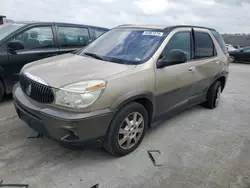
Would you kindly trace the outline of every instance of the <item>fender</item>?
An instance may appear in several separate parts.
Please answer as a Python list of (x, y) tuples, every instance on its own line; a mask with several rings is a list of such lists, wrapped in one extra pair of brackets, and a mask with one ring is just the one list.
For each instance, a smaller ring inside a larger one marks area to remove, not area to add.
[(115, 110), (115, 111), (120, 109), (125, 105), (133, 101), (140, 99), (147, 99), (152, 103), (153, 109), (152, 108), (153, 114), (152, 114), (154, 118), (155, 114), (155, 98), (153, 92), (149, 91), (141, 90), (133, 90), (135, 91), (131, 91), (119, 97), (110, 107), (111, 110)]
[(206, 88), (204, 92), (207, 93), (209, 89), (213, 84), (213, 83), (219, 79), (219, 78), (224, 77), (225, 79), (225, 85), (227, 80), (228, 74), (228, 72), (224, 71), (219, 73), (218, 73), (214, 76), (210, 77), (210, 82), (208, 86)]
[(222, 77), (226, 78), (225, 79), (225, 81), (224, 88), (225, 86), (226, 85), (229, 72), (227, 71), (223, 71), (219, 73), (215, 76), (213, 81), (210, 86), (217, 80)]
[(219, 78), (221, 77), (225, 77), (226, 80), (228, 76), (228, 71), (223, 71), (219, 73), (214, 77), (214, 78), (213, 82)]

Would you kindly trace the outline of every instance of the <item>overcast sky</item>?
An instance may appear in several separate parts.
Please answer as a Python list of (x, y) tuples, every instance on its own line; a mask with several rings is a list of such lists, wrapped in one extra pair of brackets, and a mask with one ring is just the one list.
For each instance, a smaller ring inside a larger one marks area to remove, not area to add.
[(96, 25), (103, 26), (111, 28), (117, 25), (130, 23), (133, 24), (162, 24), (166, 25), (187, 24), (208, 26), (216, 29), (222, 33), (229, 33), (240, 32), (250, 33), (250, 26), (249, 22), (250, 18), (250, 0), (0, 0), (0, 15), (6, 15), (8, 18), (16, 20), (29, 20), (52, 21), (57, 21), (77, 23)]

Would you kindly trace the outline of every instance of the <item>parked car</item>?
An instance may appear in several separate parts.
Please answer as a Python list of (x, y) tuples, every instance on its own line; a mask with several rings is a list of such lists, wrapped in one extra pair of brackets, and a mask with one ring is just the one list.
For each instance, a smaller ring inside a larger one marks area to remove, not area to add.
[(246, 47), (242, 48), (237, 51), (229, 52), (230, 56), (231, 63), (232, 62), (243, 62), (250, 63), (250, 47)]
[(226, 49), (227, 47), (228, 52), (235, 51), (237, 51), (237, 47), (236, 49), (233, 45), (229, 44), (226, 44)]
[(0, 102), (4, 94), (11, 93), (13, 85), (17, 82), (19, 77), (19, 73), (21, 69), (24, 65), (33, 61), (48, 57), (70, 52), (74, 51), (81, 48), (85, 46), (95, 39), (108, 30), (107, 28), (98, 27), (86, 25), (82, 25), (65, 23), (56, 23), (34, 22), (17, 22), (9, 24), (4, 24), (0, 26)]
[(233, 47), (237, 50), (239, 50), (241, 47), (238, 45), (233, 45)]
[(213, 29), (203, 27), (189, 26), (157, 27), (153, 26), (122, 25), (107, 32), (76, 54), (66, 54), (33, 62), (23, 68), (20, 75), (20, 81), (13, 89), (14, 102), (17, 113), (21, 119), (38, 132), (64, 144), (81, 145), (89, 142), (102, 144), (106, 150), (117, 156), (123, 156), (135, 150), (141, 142), (148, 127), (153, 126), (158, 122), (196, 104), (202, 103), (211, 110), (218, 106), (221, 93), (225, 86), (227, 80), (229, 68), (229, 57), (223, 40), (220, 34)]

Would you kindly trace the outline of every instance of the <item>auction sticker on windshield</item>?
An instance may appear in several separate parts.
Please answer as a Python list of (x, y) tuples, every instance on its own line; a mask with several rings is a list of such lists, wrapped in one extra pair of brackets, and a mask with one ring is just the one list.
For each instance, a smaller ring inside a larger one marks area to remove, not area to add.
[(156, 36), (161, 36), (159, 37), (163, 36), (163, 32), (147, 31), (145, 31), (141, 34), (143, 35), (147, 35)]

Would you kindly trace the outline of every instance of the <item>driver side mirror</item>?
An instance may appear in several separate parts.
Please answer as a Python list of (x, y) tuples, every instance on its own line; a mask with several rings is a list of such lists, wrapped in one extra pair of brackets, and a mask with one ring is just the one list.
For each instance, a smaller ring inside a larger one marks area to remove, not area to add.
[(163, 58), (159, 59), (157, 62), (157, 68), (163, 68), (170, 65), (180, 64), (186, 62), (187, 60), (187, 56), (186, 52), (182, 51), (184, 50), (177, 49), (173, 49), (171, 50), (165, 54), (163, 54)]
[(24, 43), (23, 42), (18, 40), (13, 40), (15, 41), (12, 41), (7, 44), (8, 50), (12, 52), (17, 50), (21, 50), (24, 49)]

